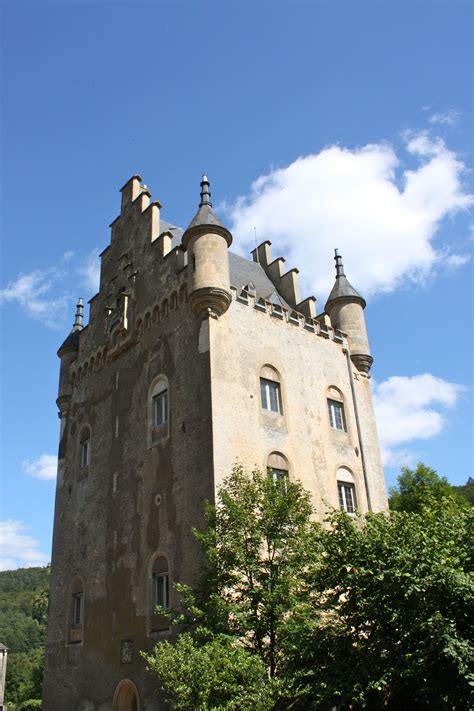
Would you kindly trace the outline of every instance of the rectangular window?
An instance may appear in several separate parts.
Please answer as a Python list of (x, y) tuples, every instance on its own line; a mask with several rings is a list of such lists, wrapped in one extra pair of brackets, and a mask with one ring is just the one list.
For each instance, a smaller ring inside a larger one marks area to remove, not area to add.
[(84, 439), (80, 444), (80, 464), (81, 468), (89, 467), (90, 457), (90, 439)]
[(282, 414), (280, 390), (280, 383), (262, 378), (260, 378), (261, 399), (262, 403), (262, 409)]
[(165, 608), (169, 608), (169, 573), (158, 573), (153, 575), (153, 601), (154, 605), (158, 605)]
[(73, 595), (73, 627), (79, 627), (82, 625), (83, 617), (83, 593), (77, 593)]
[(168, 420), (168, 395), (167, 390), (161, 392), (157, 395), (153, 397), (153, 426), (157, 427), (167, 422)]
[(346, 426), (345, 421), (343, 404), (340, 402), (334, 400), (328, 399), (328, 405), (329, 419), (331, 428), (341, 431), (346, 431)]
[(287, 481), (288, 479), (288, 471), (286, 470), (270, 467), (268, 469), (268, 476), (274, 480), (275, 481), (279, 480), (283, 480)]
[(355, 503), (355, 492), (354, 485), (349, 483), (338, 482), (338, 489), (339, 501), (340, 509), (345, 511), (350, 514), (354, 514), (356, 510)]

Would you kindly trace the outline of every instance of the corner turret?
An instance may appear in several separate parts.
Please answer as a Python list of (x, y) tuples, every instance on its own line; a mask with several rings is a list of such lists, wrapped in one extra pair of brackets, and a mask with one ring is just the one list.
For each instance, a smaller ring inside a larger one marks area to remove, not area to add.
[(201, 182), (201, 198), (198, 211), (184, 233), (182, 239), (182, 246), (188, 253), (188, 262), (191, 272), (190, 295), (190, 302), (196, 314), (201, 318), (210, 315), (216, 317), (220, 316), (226, 312), (231, 302), (228, 249), (232, 241), (232, 237), (230, 233), (213, 212), (208, 178), (204, 175)]
[(71, 364), (77, 358), (79, 347), (79, 338), (80, 332), (83, 328), (83, 299), (79, 298), (77, 303), (74, 324), (69, 334), (58, 350), (58, 356), (61, 360), (59, 385), (58, 390), (57, 406), (61, 418), (67, 411), (72, 393), (72, 387), (69, 374)]
[(331, 319), (332, 327), (346, 333), (350, 350), (351, 359), (359, 371), (368, 374), (373, 361), (370, 351), (365, 323), (364, 310), (366, 303), (362, 296), (354, 289), (345, 276), (342, 258), (336, 248), (334, 257), (336, 264), (336, 280), (327, 301), (325, 309)]

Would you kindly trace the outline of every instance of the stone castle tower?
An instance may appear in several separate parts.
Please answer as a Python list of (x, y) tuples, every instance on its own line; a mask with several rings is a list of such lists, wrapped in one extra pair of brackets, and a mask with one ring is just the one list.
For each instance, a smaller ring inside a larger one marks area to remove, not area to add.
[(166, 620), (154, 614), (155, 604), (173, 605), (175, 581), (191, 582), (199, 574), (199, 553), (190, 528), (203, 526), (203, 501), (213, 500), (216, 489), (237, 459), (249, 470), (257, 466), (274, 477), (298, 478), (311, 493), (316, 510), (321, 517), (329, 506), (345, 508), (349, 512), (385, 509), (386, 496), (368, 374), (372, 363), (365, 325), (363, 299), (348, 282), (336, 250), (336, 280), (323, 313), (317, 314), (314, 296), (301, 301), (297, 268), (285, 271), (283, 258), (272, 259), (268, 240), (253, 250), (253, 262), (230, 252), (232, 236), (213, 211), (207, 177), (202, 177), (199, 209), (185, 232), (162, 219), (160, 204), (135, 175), (123, 186), (121, 212), (111, 225), (111, 243), (101, 254), (100, 292), (90, 300), (90, 323), (83, 327), (83, 301), (79, 301), (73, 329), (58, 351), (61, 363), (57, 404), (61, 422), (43, 708), (47, 711), (155, 711), (166, 708), (156, 698), (156, 682), (147, 675), (139, 652), (170, 636)]

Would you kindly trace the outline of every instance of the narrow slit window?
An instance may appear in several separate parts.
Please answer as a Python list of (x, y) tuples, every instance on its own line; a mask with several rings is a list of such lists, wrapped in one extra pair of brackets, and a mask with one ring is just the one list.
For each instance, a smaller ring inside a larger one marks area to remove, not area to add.
[(282, 414), (280, 384), (277, 382), (263, 378), (260, 378), (260, 383), (262, 407), (265, 410)]
[(83, 617), (83, 593), (77, 593), (73, 595), (73, 627), (79, 627), (82, 625)]
[(155, 428), (167, 422), (168, 420), (168, 393), (166, 389), (153, 397), (153, 424)]
[(82, 440), (80, 444), (80, 464), (81, 468), (85, 468), (89, 466), (90, 460), (90, 438), (88, 437)]

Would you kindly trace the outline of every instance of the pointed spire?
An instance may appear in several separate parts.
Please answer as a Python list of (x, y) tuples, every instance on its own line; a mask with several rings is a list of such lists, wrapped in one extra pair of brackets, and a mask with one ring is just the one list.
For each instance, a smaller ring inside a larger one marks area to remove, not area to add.
[(203, 207), (204, 205), (208, 205), (212, 208), (211, 194), (209, 189), (210, 185), (209, 181), (206, 175), (203, 174), (201, 184), (200, 182), (201, 188), (201, 194), (200, 192), (201, 200), (198, 207)]
[(334, 250), (335, 254), (334, 258), (336, 263), (336, 278), (343, 277), (345, 277), (344, 268), (342, 261), (342, 257), (339, 253), (339, 252), (338, 248)]
[(335, 255), (334, 257), (336, 270), (336, 280), (326, 303), (326, 312), (331, 303), (342, 298), (346, 300), (348, 299), (360, 303), (363, 308), (365, 308), (366, 303), (362, 296), (357, 292), (347, 279), (344, 270), (342, 259), (338, 249), (334, 249)]
[(197, 227), (203, 227), (218, 228), (225, 231), (225, 237), (230, 247), (232, 240), (232, 236), (213, 211), (211, 199), (211, 194), (209, 188), (210, 183), (206, 175), (203, 174), (201, 184), (201, 198), (197, 212), (185, 231), (182, 240), (185, 247), (190, 231)]
[(76, 307), (75, 319), (73, 327), (71, 333), (78, 331), (83, 330), (83, 299), (79, 297)]

